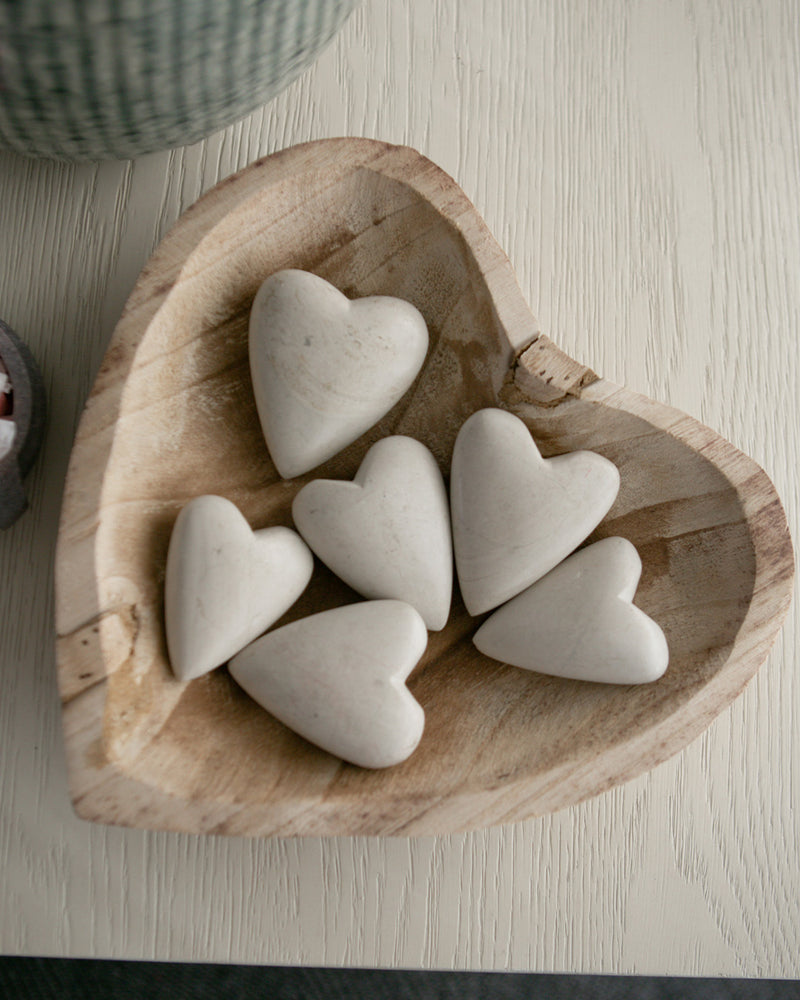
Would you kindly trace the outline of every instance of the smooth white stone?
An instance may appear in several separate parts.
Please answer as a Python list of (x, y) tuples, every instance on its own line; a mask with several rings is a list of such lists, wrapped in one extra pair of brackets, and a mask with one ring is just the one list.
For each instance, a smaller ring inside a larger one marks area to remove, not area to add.
[(196, 678), (221, 665), (267, 629), (298, 599), (310, 580), (313, 568), (313, 555), (297, 533), (288, 528), (279, 526), (253, 531), (234, 503), (219, 496), (208, 495), (195, 498), (181, 510), (173, 529), (168, 552), (165, 585), (165, 616), (169, 657), (174, 672), (182, 682)]
[(399, 601), (371, 601), (340, 607), (299, 620), (265, 635), (235, 657), (229, 665), (231, 675), (255, 701), (294, 731), (325, 750), (349, 762), (367, 768), (389, 767), (406, 759), (417, 747), (424, 728), (424, 712), (404, 683), (426, 648), (428, 634), (421, 616), (411, 606)]
[(478, 615), (507, 601), (557, 565), (587, 537), (609, 510), (619, 490), (620, 476), (614, 464), (594, 452), (580, 451), (544, 460), (524, 423), (510, 412), (491, 408), (475, 412), (462, 426), (455, 443), (451, 472), (451, 509), (456, 568), (464, 604), (471, 615)]
[(353, 481), (314, 480), (301, 489), (294, 500), (292, 511), (296, 527), (314, 552), (335, 573), (365, 598), (376, 599), (398, 599), (415, 607), (431, 630), (443, 629), (449, 616), (452, 588), (453, 560), (448, 499), (442, 475), (432, 453), (421, 443), (409, 437), (397, 435), (379, 440), (367, 453)]
[(614, 684), (639, 684), (657, 680), (667, 668), (669, 655), (666, 639), (660, 627), (632, 602), (641, 573), (641, 561), (635, 547), (624, 538), (610, 537), (582, 549), (494, 613), (475, 634), (474, 643), (483, 654), (517, 667), (561, 677)]
[(428, 347), (428, 331), (422, 315), (411, 303), (395, 298), (374, 296), (350, 301), (326, 280), (305, 271), (283, 270), (266, 279), (256, 296), (251, 311), (249, 341), (251, 374), (258, 413), (273, 462), (282, 477), (292, 478), (318, 466), (355, 440), (389, 411), (408, 389), (422, 366)]

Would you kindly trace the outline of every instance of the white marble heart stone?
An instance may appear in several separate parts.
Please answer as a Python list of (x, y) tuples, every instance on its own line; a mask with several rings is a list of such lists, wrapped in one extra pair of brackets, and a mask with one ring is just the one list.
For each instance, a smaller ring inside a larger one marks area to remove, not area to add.
[(417, 609), (430, 630), (442, 630), (448, 619), (452, 588), (452, 549), (448, 499), (442, 475), (432, 453), (419, 441), (399, 435), (381, 439), (368, 451), (353, 481), (314, 480), (301, 489), (293, 501), (292, 513), (297, 528), (312, 550), (330, 569), (365, 598), (403, 600)]
[(493, 407), (475, 412), (460, 429), (453, 452), (450, 483), (453, 539), (457, 574), (465, 606), (473, 617), (506, 602), (557, 565), (585, 539), (608, 512), (619, 490), (620, 476), (614, 464), (594, 452), (580, 451), (544, 460), (524, 422), (512, 414)]
[(669, 652), (662, 628), (632, 602), (641, 574), (641, 561), (635, 547), (623, 537), (609, 537), (580, 550), (489, 617), (474, 636), (474, 644), (483, 654), (517, 667), (566, 678), (616, 684), (639, 684), (657, 680), (667, 669)]
[(286, 269), (270, 276), (258, 291), (251, 310), (249, 334), (250, 368), (259, 418), (273, 462), (282, 477), (291, 478), (311, 470), (339, 452), (375, 424), (406, 392), (421, 368), (428, 348), (428, 331), (421, 313), (411, 304), (395, 297), (373, 296), (350, 301), (331, 284), (312, 273)]
[(206, 495), (195, 498), (180, 511), (172, 532), (168, 553), (165, 584), (165, 617), (169, 658), (173, 671), (182, 682), (194, 679), (223, 664), (273, 624), (298, 599), (311, 578), (314, 557), (299, 535), (287, 527), (276, 526), (253, 531), (234, 503), (220, 496)]
[(237, 655), (228, 666), (232, 676), (254, 700), (290, 728), (323, 749), (351, 763), (367, 768), (385, 768), (406, 760), (418, 745), (424, 726), (424, 712), (404, 683), (426, 648), (428, 634), (421, 616), (409, 605), (395, 600), (362, 602), (315, 614), (268, 633)]

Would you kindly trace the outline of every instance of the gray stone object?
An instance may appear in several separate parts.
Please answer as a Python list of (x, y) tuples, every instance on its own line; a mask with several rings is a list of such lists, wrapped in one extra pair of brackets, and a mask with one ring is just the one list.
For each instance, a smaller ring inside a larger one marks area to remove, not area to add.
[(22, 481), (35, 460), (42, 442), (46, 412), (46, 400), (42, 376), (35, 360), (27, 347), (6, 324), (0, 320), (0, 359), (11, 389), (11, 413), (2, 419), (14, 419), (14, 433), (9, 450), (0, 456), (0, 531), (10, 527), (27, 508), (27, 500)]

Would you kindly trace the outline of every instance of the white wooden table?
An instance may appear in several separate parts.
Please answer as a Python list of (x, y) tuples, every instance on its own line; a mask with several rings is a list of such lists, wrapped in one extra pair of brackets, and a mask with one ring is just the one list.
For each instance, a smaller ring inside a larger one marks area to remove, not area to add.
[(206, 838), (92, 826), (74, 818), (68, 799), (54, 667), (52, 565), (62, 487), (75, 424), (122, 305), (149, 253), (179, 214), (216, 181), (266, 153), (312, 137), (365, 135), (414, 146), (451, 173), (475, 203), (513, 263), (541, 325), (566, 351), (602, 374), (696, 415), (764, 465), (782, 496), (798, 539), (798, 428), (800, 424), (800, 10), (795, 0), (734, 1), (490, 0), (368, 0), (316, 66), (267, 108), (199, 145), (126, 163), (63, 165), (0, 155), (0, 316), (27, 339), (43, 366), (52, 410), (44, 452), (28, 482), (33, 508), (0, 539), (0, 953), (303, 964), (800, 977), (800, 682), (796, 612), (791, 614), (774, 652), (741, 698), (684, 752), (648, 775), (569, 811), (504, 828), (444, 838), (304, 840)]

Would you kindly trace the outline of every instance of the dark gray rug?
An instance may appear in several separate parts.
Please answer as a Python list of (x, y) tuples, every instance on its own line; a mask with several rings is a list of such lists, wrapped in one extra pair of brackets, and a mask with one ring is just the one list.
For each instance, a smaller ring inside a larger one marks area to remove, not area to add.
[(0, 998), (11, 1000), (190, 1000), (396, 1000), (629, 1000), (800, 1000), (800, 981), (653, 977), (589, 976), (506, 973), (430, 972), (261, 967), (248, 966), (0, 957)]

